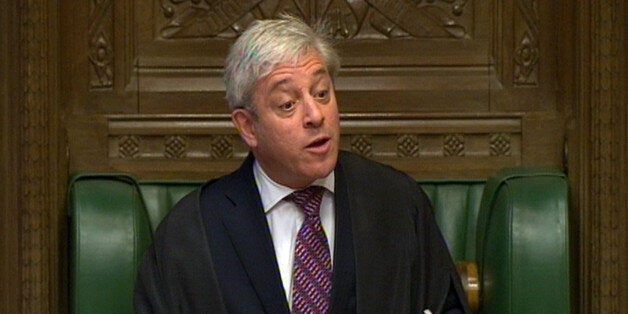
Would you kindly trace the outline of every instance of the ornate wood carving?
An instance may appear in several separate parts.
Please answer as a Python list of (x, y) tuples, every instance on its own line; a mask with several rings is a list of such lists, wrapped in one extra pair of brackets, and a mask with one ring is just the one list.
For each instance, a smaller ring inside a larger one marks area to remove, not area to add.
[(163, 24), (157, 26), (162, 38), (234, 38), (254, 19), (259, 19), (275, 17), (281, 13), (288, 13), (301, 17), (306, 21), (327, 20), (331, 27), (330, 31), (333, 37), (361, 39), (412, 37), (416, 38), (429, 37), (463, 38), (469, 35), (471, 19), (467, 16), (465, 8), (468, 0), (412, 1), (382, 0), (361, 0), (357, 1), (335, 0), (297, 0), (285, 1), (273, 0), (219, 1), (197, 0), (161, 0), (160, 8), (164, 18), (158, 21)]
[(420, 154), (420, 140), (418, 135), (410, 134), (404, 134), (397, 137), (397, 156), (402, 157), (418, 157)]
[(166, 137), (165, 141), (165, 145), (164, 156), (167, 158), (178, 159), (185, 158), (187, 153), (187, 138), (183, 136), (177, 135), (171, 135)]
[(113, 23), (112, 0), (90, 0), (91, 10), (89, 18), (89, 50), (90, 72), (90, 87), (98, 89), (101, 88), (113, 88), (114, 72), (113, 31)]
[(15, 104), (22, 104), (22, 83), (16, 78), (21, 78), (20, 66), (22, 58), (15, 58), (21, 55), (21, 39), (20, 28), (12, 26), (18, 25), (22, 15), (17, 13), (21, 3), (4, 1), (0, 13), (0, 40), (0, 93), (0, 175), (0, 228), (0, 279), (0, 313), (19, 313), (22, 295), (21, 290), (21, 276), (19, 270), (22, 262), (19, 258), (21, 245), (19, 234), (21, 227), (18, 223), (20, 215), (18, 194), (20, 190), (19, 177), (20, 159), (20, 132), (15, 131), (21, 129), (21, 107)]
[(109, 158), (128, 159), (164, 159), (197, 160), (201, 159), (218, 160), (241, 159), (234, 156), (243, 156), (247, 153), (246, 149), (242, 149), (235, 151), (238, 148), (233, 143), (239, 141), (239, 136), (235, 135), (212, 135), (209, 133), (201, 135), (188, 135), (184, 136), (175, 134), (151, 135), (132, 135), (110, 136), (109, 140), (111, 149), (109, 153)]
[(350, 150), (363, 156), (371, 158), (373, 154), (373, 148), (372, 139), (371, 135), (360, 134), (354, 135), (344, 136), (344, 139), (349, 138), (350, 144)]
[(19, 195), (20, 263), (22, 267), (20, 271), (21, 281), (21, 310), (25, 313), (48, 313), (54, 310), (60, 302), (57, 284), (59, 280), (59, 241), (58, 236), (59, 190), (63, 190), (64, 183), (58, 181), (56, 147), (59, 134), (58, 127), (56, 101), (56, 70), (54, 61), (56, 44), (50, 45), (51, 39), (56, 40), (54, 15), (50, 15), (47, 1), (37, 0), (27, 0), (21, 7), (22, 28), (20, 44), (22, 60), (20, 60), (23, 90), (22, 103), (13, 105), (20, 106), (21, 116), (20, 127), (16, 132), (20, 140)]
[(495, 134), (490, 134), (490, 156), (509, 156), (511, 153), (511, 136), (506, 133), (499, 133)]
[(130, 158), (136, 158), (139, 154), (139, 146), (140, 140), (138, 136), (134, 135), (124, 135), (117, 138), (117, 153), (118, 151), (117, 157), (127, 159)]
[(554, 43), (557, 38), (552, 34), (556, 30), (555, 9), (552, 2), (532, 0), (513, 0), (511, 1), (491, 1), (491, 9), (493, 22), (491, 26), (492, 38), (492, 45), (490, 53), (491, 73), (491, 96), (492, 108), (499, 111), (504, 110), (521, 110), (525, 111), (538, 110), (555, 110), (556, 98), (555, 85), (557, 73), (556, 47)]
[[(179, 0), (162, 0), (153, 2), (136, 2), (136, 22), (138, 26), (138, 47), (135, 71), (139, 91), (138, 114), (187, 113), (198, 114), (225, 113), (224, 88), (221, 78), (224, 58), (232, 41), (252, 20), (277, 16), (282, 12), (289, 12), (313, 23), (320, 18), (327, 19), (332, 35), (336, 38), (343, 61), (343, 68), (337, 84), (339, 95), (356, 100), (345, 104), (345, 110), (351, 112), (373, 111), (382, 112), (391, 111), (382, 106), (383, 99), (397, 97), (399, 105), (397, 111), (422, 112), (439, 110), (462, 111), (487, 110), (488, 96), (485, 90), (489, 88), (488, 51), (490, 36), (487, 26), (490, 12), (486, 3), (466, 0), (361, 0), (357, 1), (337, 0), (253, 0), (239, 1)], [(102, 113), (115, 113), (104, 109)], [(418, 99), (427, 100), (419, 104)]]
[[(399, 113), (382, 115), (342, 114), (341, 148), (367, 157), (385, 162), (419, 177), (428, 177), (455, 173), (462, 176), (486, 176), (503, 167), (519, 165), (523, 162), (522, 138), (524, 134), (522, 124), (523, 116), (519, 114), (478, 116), (462, 115), (458, 116), (430, 114), (420, 115)], [(231, 172), (245, 157), (249, 150), (239, 137), (228, 115), (144, 115), (140, 116), (110, 116), (107, 120), (108, 163), (109, 171), (127, 171), (139, 176), (168, 177), (173, 174), (194, 171), (200, 176), (206, 178)], [(145, 162), (156, 163), (169, 166), (151, 169), (151, 174), (145, 173)], [(208, 172), (201, 171), (190, 165), (202, 163)], [(424, 171), (430, 169), (429, 175)]]
[(516, 46), (514, 54), (514, 83), (516, 86), (527, 85), (536, 85), (538, 82), (538, 71), (540, 54), (539, 49), (539, 31), (538, 26), (539, 22), (538, 9), (538, 4), (536, 0), (517, 0), (517, 15), (522, 22), (518, 23), (514, 23), (516, 29), (515, 34)]
[(578, 197), (575, 203), (579, 205), (581, 254), (579, 307), (586, 313), (619, 313), (625, 310), (628, 288), (626, 281), (628, 262), (626, 189), (628, 172), (626, 164), (628, 151), (626, 125), (628, 121), (626, 105), (626, 55), (625, 47), (626, 33), (626, 5), (623, 1), (601, 0), (579, 4), (577, 8), (579, 23), (588, 33), (577, 35), (579, 52), (591, 58), (579, 60), (579, 69), (582, 73), (577, 82), (579, 102), (575, 112), (578, 126), (579, 145), (576, 150), (579, 158), (576, 171)]
[(463, 134), (449, 134), (445, 136), (443, 143), (443, 152), (444, 156), (464, 156), (465, 152), (465, 140)]
[[(232, 40), (253, 20), (277, 16), (281, 12), (290, 12), (312, 22), (321, 17), (328, 18), (343, 59), (343, 68), (337, 84), (339, 96), (357, 101), (345, 104), (345, 110), (352, 112), (370, 111), (385, 112), (381, 104), (387, 98), (399, 98), (398, 110), (406, 112), (452, 111), (555, 111), (555, 57), (550, 36), (541, 36), (541, 29), (551, 30), (551, 3), (532, 0), (482, 1), (448, 0), (363, 0), (357, 1), (335, 0), (257, 0), (235, 1), (183, 0), (160, 0), (152, 5), (138, 4), (137, 12), (148, 12), (136, 16), (141, 38), (137, 64), (139, 96), (139, 114), (173, 113), (172, 104), (183, 96), (189, 100), (177, 106), (176, 113), (224, 113), (225, 107), (221, 77), (224, 56)], [(430, 92), (422, 92), (424, 87)]]
[(233, 158), (234, 154), (234, 142), (237, 142), (238, 139), (231, 135), (214, 135), (211, 139), (211, 155), (215, 158), (224, 159)]

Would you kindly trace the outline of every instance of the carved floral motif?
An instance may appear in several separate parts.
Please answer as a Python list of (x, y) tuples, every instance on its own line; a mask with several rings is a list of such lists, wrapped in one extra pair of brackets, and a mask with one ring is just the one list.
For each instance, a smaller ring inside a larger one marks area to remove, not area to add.
[(112, 70), (113, 54), (110, 41), (103, 32), (100, 32), (90, 45), (89, 59), (92, 66), (92, 74), (91, 87), (111, 87), (113, 84), (113, 74)]
[[(410, 158), (415, 159), (456, 156), (474, 158), (474, 156), (509, 157), (516, 157), (521, 148), (521, 143), (516, 134), (499, 132), (470, 134), (456, 133), (428, 133), (424, 134), (410, 133), (393, 135), (384, 133), (355, 133), (346, 129), (340, 144), (345, 143), (347, 149), (363, 156), (374, 158), (380, 157), (405, 159)], [(238, 146), (237, 143), (241, 143), (238, 135), (232, 134), (203, 134), (192, 137), (175, 134), (164, 134), (159, 136), (149, 135), (126, 134), (110, 138), (113, 142), (110, 147), (114, 150), (108, 154), (114, 158), (125, 159), (153, 159), (158, 158), (191, 160), (209, 158), (209, 159), (238, 160), (247, 155), (249, 150), (246, 145)], [(381, 144), (394, 142), (395, 145)]]
[(464, 135), (460, 134), (449, 134), (445, 136), (443, 143), (443, 154), (446, 156), (463, 156), (464, 154), (465, 144)]
[(372, 138), (368, 135), (352, 135), (350, 139), (351, 147), (352, 151), (366, 157), (372, 156), (373, 151), (372, 142)]
[(328, 22), (330, 35), (338, 39), (359, 38), (430, 37), (461, 38), (468, 36), (470, 19), (463, 19), (468, 0), (414, 0), (410, 1), (388, 0), (246, 0), (239, 1), (222, 0), (161, 0), (160, 6), (164, 21), (159, 27), (162, 38), (235, 38), (252, 20), (275, 17), (283, 13), (288, 13), (302, 18), (312, 24), (322, 19)]
[(514, 52), (514, 69), (513, 78), (515, 85), (535, 85), (539, 82), (537, 77), (538, 69), (539, 54), (538, 29), (538, 3), (534, 0), (519, 0), (518, 3), (519, 14), (525, 23), (517, 27), (524, 29), (518, 37), (520, 38)]
[(140, 140), (138, 136), (132, 135), (123, 135), (118, 140), (118, 155), (122, 158), (135, 158), (139, 156), (139, 144)]
[(530, 35), (528, 32), (525, 32), (521, 41), (515, 52), (515, 56), (514, 60), (515, 62), (514, 79), (516, 84), (532, 84), (536, 83), (536, 78), (533, 74), (537, 71), (537, 67), (539, 56), (539, 52), (538, 45)]
[(509, 156), (511, 153), (511, 138), (509, 134), (505, 133), (499, 133), (490, 135), (490, 156)]
[(89, 53), (88, 57), (91, 65), (90, 70), (90, 86), (93, 88), (108, 88), (113, 86), (113, 69), (114, 57), (111, 36), (113, 19), (111, 10), (112, 0), (98, 0), (92, 2), (92, 12), (90, 16), (90, 30)]
[(227, 135), (218, 135), (212, 137), (211, 144), (211, 156), (215, 158), (219, 158), (224, 159), (232, 158), (234, 154), (233, 140), (233, 136)]
[(176, 135), (166, 137), (164, 154), (166, 158), (184, 158), (185, 156), (187, 145), (187, 141), (185, 137)]
[(405, 134), (398, 137), (397, 142), (397, 155), (401, 157), (418, 157), (420, 152), (419, 147), (419, 141), (418, 136), (409, 134)]

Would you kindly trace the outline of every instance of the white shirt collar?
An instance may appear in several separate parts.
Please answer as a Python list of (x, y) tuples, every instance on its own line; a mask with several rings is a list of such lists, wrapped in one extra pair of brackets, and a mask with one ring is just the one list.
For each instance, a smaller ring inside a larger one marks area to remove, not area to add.
[[(274, 181), (267, 175), (259, 164), (256, 159), (253, 166), (254, 177), (259, 191), (265, 214), (266, 213), (284, 198), (296, 190), (280, 184)], [(316, 180), (310, 185), (323, 186), (330, 192), (334, 193), (335, 185), (335, 174), (333, 170), (328, 176)]]

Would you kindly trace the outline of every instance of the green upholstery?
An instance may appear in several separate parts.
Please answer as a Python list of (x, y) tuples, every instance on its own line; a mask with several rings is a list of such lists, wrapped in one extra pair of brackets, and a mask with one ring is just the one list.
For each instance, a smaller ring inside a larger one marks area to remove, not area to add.
[(484, 182), (442, 181), (433, 182), (428, 181), (419, 183), (431, 200), (434, 210), (436, 220), (445, 238), (452, 256), (455, 262), (468, 261), (475, 261), (476, 235), (476, 223), (480, 205), (480, 202), (484, 188)]
[(71, 301), (70, 306), (73, 313), (132, 313), (132, 295), (137, 263), (152, 240), (152, 233), (142, 199), (136, 184), (130, 177), (111, 175), (104, 176), (96, 175), (85, 175), (75, 178), (72, 183), (69, 196), (70, 222), (70, 271), (71, 275), (70, 288)]
[[(457, 180), (419, 182), (433, 203), (436, 218), (455, 261), (473, 261), (478, 263), (481, 272), (482, 298), (481, 313), (569, 313), (569, 248), (567, 226), (567, 193), (566, 178), (558, 171), (519, 168), (505, 171), (485, 182)], [(85, 174), (74, 178), (70, 185), (69, 206), (71, 226), (70, 287), (71, 309), (73, 313), (132, 313), (132, 294), (136, 269), (142, 254), (152, 240), (152, 234), (159, 222), (179, 199), (200, 184), (200, 182), (139, 182), (128, 176), (111, 174)]]
[(518, 169), (506, 171), (488, 181), (482, 202), (478, 220), (477, 254), (482, 282), (483, 310), (492, 313), (567, 313), (569, 309), (569, 272), (568, 201), (567, 183), (563, 174), (552, 170)]
[(148, 217), (150, 221), (151, 229), (154, 232), (160, 222), (174, 205), (183, 197), (195, 188), (199, 186), (202, 182), (174, 182), (170, 181), (158, 182), (143, 182), (139, 187), (145, 205), (147, 209)]

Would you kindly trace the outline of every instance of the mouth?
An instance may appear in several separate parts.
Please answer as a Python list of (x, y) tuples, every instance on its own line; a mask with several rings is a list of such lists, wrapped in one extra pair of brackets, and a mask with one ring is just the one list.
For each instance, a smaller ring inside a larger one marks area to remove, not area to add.
[(313, 141), (308, 145), (306, 147), (307, 150), (316, 153), (325, 153), (330, 149), (331, 145), (331, 138), (329, 137), (323, 137), (317, 139)]

